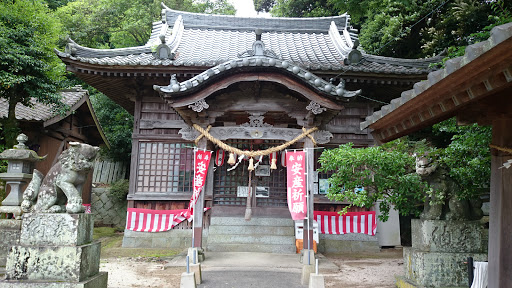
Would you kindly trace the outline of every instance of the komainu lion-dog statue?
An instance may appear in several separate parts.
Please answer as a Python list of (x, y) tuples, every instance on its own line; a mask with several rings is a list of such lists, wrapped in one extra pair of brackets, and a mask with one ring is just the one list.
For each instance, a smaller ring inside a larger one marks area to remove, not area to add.
[(33, 179), (28, 185), (23, 194), (23, 200), (21, 207), (24, 212), (49, 213), (59, 213), (63, 212), (72, 213), (82, 213), (86, 210), (82, 204), (82, 196), (81, 198), (82, 187), (86, 180), (89, 172), (93, 167), (99, 148), (86, 144), (75, 142), (70, 142), (70, 147), (59, 155), (57, 162), (43, 179), (43, 174), (34, 168)]

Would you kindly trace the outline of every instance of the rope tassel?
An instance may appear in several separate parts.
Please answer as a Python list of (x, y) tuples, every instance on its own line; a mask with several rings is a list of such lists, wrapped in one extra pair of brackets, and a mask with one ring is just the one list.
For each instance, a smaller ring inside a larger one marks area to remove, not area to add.
[(278, 159), (274, 158), (272, 160), (271, 167), (269, 167), (273, 170), (276, 170), (277, 168), (276, 164), (277, 160)]
[(230, 165), (234, 165), (236, 163), (234, 154), (232, 151), (229, 156), (229, 158), (227, 162)]
[(249, 161), (248, 171), (253, 171), (254, 169), (253, 158), (250, 158)]

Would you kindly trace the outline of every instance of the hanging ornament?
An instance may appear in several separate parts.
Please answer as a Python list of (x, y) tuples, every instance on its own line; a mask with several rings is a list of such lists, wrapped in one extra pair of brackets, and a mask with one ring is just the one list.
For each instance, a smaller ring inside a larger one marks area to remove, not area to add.
[(269, 154), (269, 160), (270, 160), (269, 162), (271, 163), (271, 167), (269, 167), (273, 170), (277, 169), (276, 163), (277, 163), (278, 152), (276, 151), (277, 152), (273, 152)]
[(253, 159), (254, 158), (250, 158), (249, 161), (248, 171), (252, 171), (254, 170)]
[(225, 154), (226, 152), (224, 150), (220, 149), (216, 151), (215, 164), (217, 166), (222, 166), (224, 164)]
[(235, 157), (236, 159), (236, 153), (235, 155), (232, 151), (229, 156), (229, 158), (227, 162), (230, 165), (234, 165), (236, 162)]
[(281, 165), (284, 167), (286, 167), (286, 151), (283, 151), (281, 154)]
[(273, 170), (276, 170), (277, 168), (276, 164), (277, 160), (277, 158), (276, 160), (275, 158), (271, 160), (271, 167), (269, 167)]

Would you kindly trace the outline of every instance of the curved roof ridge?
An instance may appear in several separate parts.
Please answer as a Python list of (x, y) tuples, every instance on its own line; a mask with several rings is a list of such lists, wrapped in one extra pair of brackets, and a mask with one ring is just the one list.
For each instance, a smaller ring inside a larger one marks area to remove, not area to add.
[(436, 63), (442, 60), (443, 56), (437, 55), (432, 57), (416, 59), (398, 58), (392, 57), (380, 56), (369, 54), (363, 52), (363, 58), (369, 61), (384, 64), (389, 64), (405, 66), (409, 67), (424, 68), (429, 68), (430, 64)]
[(134, 54), (138, 55), (142, 53), (152, 53), (151, 48), (148, 44), (141, 46), (129, 47), (125, 48), (103, 49), (91, 48), (79, 45), (74, 41), (70, 38), (68, 38), (68, 43), (65, 48), (65, 53), (69, 54), (73, 56), (84, 57), (105, 57), (126, 56)]
[(352, 91), (345, 90), (344, 82), (339, 83), (337, 86), (326, 81), (320, 77), (305, 69), (288, 61), (265, 56), (252, 56), (230, 60), (217, 65), (206, 70), (198, 75), (180, 83), (175, 79), (171, 78), (170, 84), (165, 86), (155, 85), (153, 87), (155, 91), (166, 93), (174, 94), (183, 93), (197, 89), (198, 86), (201, 86), (209, 80), (217, 76), (228, 73), (228, 70), (245, 67), (271, 67), (283, 71), (300, 79), (314, 90), (318, 91), (337, 98), (343, 98), (348, 99), (360, 94), (362, 90)]
[[(266, 32), (273, 31), (300, 32), (316, 32), (327, 33), (331, 22), (335, 22), (341, 31), (346, 28), (350, 28), (350, 16), (346, 13), (338, 16), (322, 17), (301, 18), (283, 17), (271, 17), (267, 18), (251, 17), (240, 17), (232, 15), (226, 15), (208, 14), (189, 12), (174, 10), (166, 6), (162, 2), (162, 18), (168, 23), (174, 23), (176, 18), (180, 15), (183, 17), (185, 28), (212, 29), (217, 30), (246, 30), (253, 31), (258, 28)], [(351, 29), (351, 33), (356, 30)]]

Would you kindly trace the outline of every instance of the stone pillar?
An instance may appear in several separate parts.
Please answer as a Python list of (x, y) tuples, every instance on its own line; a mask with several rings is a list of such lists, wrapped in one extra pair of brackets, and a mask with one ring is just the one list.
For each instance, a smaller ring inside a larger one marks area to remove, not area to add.
[[(500, 169), (506, 161), (512, 158), (509, 153), (493, 149), (492, 151), (491, 178), (490, 201), (489, 240), (489, 264), (488, 262), (489, 278), (488, 287), (512, 287), (512, 242), (511, 238), (512, 232), (512, 217), (509, 215), (512, 210), (512, 168), (506, 169), (504, 168)], [(512, 148), (512, 120), (507, 120), (501, 119), (493, 121), (492, 134), (492, 144), (499, 147)]]
[(84, 288), (107, 287), (107, 272), (99, 272), (101, 246), (99, 241), (93, 241), (92, 235), (93, 223), (93, 214), (43, 213), (28, 213), (23, 215), (21, 232), (19, 244), (12, 247), (7, 258), (6, 273), (6, 280), (0, 281), (0, 288), (9, 287), (80, 287)]

